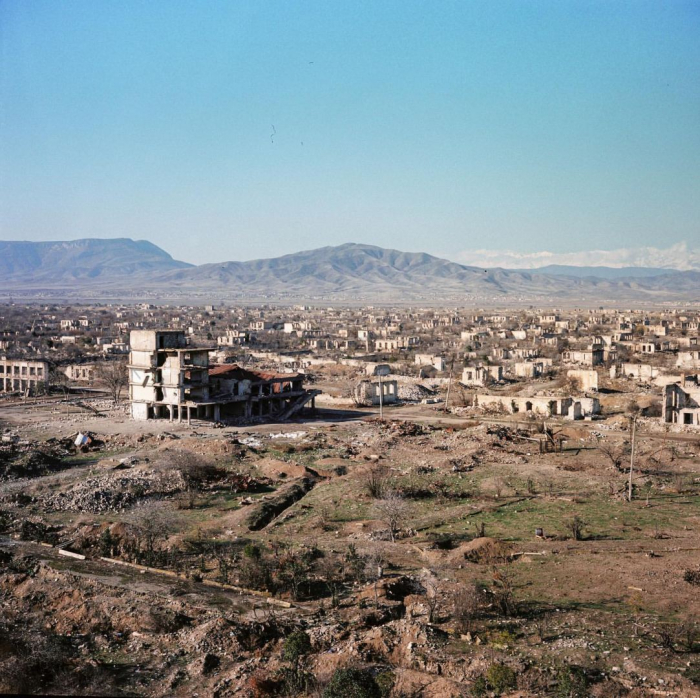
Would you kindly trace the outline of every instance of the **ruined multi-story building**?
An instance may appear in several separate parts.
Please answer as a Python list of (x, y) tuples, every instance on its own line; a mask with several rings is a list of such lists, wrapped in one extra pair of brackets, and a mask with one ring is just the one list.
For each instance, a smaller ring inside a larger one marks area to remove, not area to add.
[(27, 394), (34, 394), (45, 391), (49, 384), (49, 373), (48, 362), (41, 360), (35, 360), (9, 359), (3, 356), (0, 360), (0, 392), (21, 392)]
[(129, 365), (129, 387), (132, 418), (141, 420), (154, 418), (185, 419), (190, 422), (192, 418), (218, 420), (230, 417), (268, 416), (279, 420), (287, 419), (310, 402), (313, 409), (317, 391), (306, 391), (303, 385), (303, 376), (295, 374), (271, 374), (245, 370), (233, 364), (210, 367), (209, 354), (212, 348), (190, 346), (183, 331), (170, 331), (140, 330), (131, 332), (131, 349)]

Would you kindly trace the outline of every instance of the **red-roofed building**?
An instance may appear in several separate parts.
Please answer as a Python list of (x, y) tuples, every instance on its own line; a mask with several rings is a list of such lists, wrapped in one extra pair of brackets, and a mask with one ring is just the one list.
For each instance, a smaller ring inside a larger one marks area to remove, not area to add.
[(183, 332), (132, 331), (132, 349), (129, 366), (131, 411), (135, 419), (167, 418), (190, 422), (192, 418), (207, 419), (216, 421), (237, 418), (268, 417), (275, 420), (285, 420), (298, 413), (309, 403), (315, 410), (315, 396), (321, 391), (304, 389), (302, 375), (253, 371), (234, 364), (209, 366), (209, 349), (189, 346)]

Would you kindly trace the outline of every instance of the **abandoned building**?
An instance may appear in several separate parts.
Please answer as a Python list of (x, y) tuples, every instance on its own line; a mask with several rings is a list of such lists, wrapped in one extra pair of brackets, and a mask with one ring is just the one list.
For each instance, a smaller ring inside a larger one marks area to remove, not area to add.
[(499, 365), (465, 367), (462, 374), (461, 383), (466, 386), (483, 386), (493, 381), (499, 382), (503, 380), (503, 367)]
[(684, 376), (679, 383), (672, 383), (665, 386), (662, 411), (662, 422), (700, 427), (700, 384), (698, 375), (693, 376)]
[(551, 359), (540, 359), (535, 361), (518, 362), (513, 365), (513, 372), (516, 377), (530, 379), (539, 378), (552, 369)]
[(614, 379), (619, 376), (641, 381), (650, 382), (658, 377), (661, 372), (660, 368), (647, 364), (639, 364), (626, 362), (618, 366), (615, 365), (610, 368), (610, 377)]
[(91, 363), (92, 364), (73, 364), (66, 366), (63, 370), (63, 372), (69, 380), (73, 381), (90, 382), (94, 380), (96, 376), (96, 365)]
[(513, 414), (524, 413), (546, 417), (559, 416), (569, 419), (580, 419), (600, 413), (600, 402), (595, 398), (549, 397), (517, 397), (479, 394), (475, 394), (473, 403), (478, 407), (506, 412)]
[(591, 367), (604, 364), (605, 358), (605, 354), (602, 346), (595, 346), (587, 350), (583, 350), (579, 351), (573, 350), (564, 351), (562, 355), (562, 362), (567, 363), (586, 365)]
[(379, 405), (381, 395), (381, 403), (385, 405), (390, 404), (395, 404), (398, 400), (398, 382), (395, 380), (373, 381), (367, 380), (362, 380), (355, 386), (354, 395), (355, 402), (361, 406), (372, 406)]
[(577, 369), (567, 370), (567, 378), (573, 381), (577, 384), (578, 389), (584, 392), (593, 391), (598, 391), (598, 373), (594, 370)]
[(21, 392), (27, 394), (34, 394), (45, 391), (49, 384), (49, 373), (48, 362), (41, 360), (13, 360), (6, 357), (0, 357), (0, 392)]
[(136, 330), (131, 332), (131, 350), (129, 364), (129, 392), (132, 418), (140, 420), (159, 418), (190, 422), (192, 418), (218, 421), (227, 418), (267, 417), (284, 420), (299, 412), (308, 402), (315, 408), (315, 398), (319, 391), (303, 389), (303, 376), (295, 374), (271, 374), (246, 370), (234, 364), (209, 367), (210, 348), (188, 346), (184, 331), (170, 331)]

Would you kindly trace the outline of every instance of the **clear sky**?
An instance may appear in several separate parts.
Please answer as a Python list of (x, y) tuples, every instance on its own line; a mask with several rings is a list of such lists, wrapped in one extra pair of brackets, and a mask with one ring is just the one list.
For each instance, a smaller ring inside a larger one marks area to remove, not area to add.
[(213, 1), (209, 0), (0, 0), (0, 238), (39, 240), (121, 236), (152, 240), (179, 258), (196, 263), (263, 257), (351, 241), (456, 257), (465, 249), (503, 249), (524, 253), (546, 250), (557, 252), (700, 243), (700, 0), (579, 0), (430, 0)]

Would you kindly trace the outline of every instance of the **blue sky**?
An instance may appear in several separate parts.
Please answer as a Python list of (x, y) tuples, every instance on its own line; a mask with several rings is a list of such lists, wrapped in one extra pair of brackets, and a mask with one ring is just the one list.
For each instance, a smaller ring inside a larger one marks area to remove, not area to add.
[(263, 257), (351, 241), (467, 259), (466, 250), (512, 250), (516, 255), (548, 250), (557, 253), (700, 243), (700, 1), (480, 1), (207, 1), (0, 0), (0, 238), (37, 240), (124, 236), (151, 240), (179, 258), (197, 263)]

